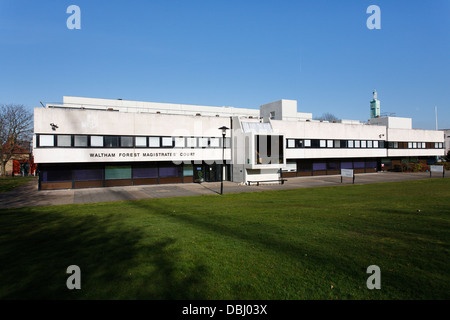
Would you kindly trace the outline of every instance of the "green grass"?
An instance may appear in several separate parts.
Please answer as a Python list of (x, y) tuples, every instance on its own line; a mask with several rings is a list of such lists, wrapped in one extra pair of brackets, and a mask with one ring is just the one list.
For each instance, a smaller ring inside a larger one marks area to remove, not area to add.
[[(26, 208), (0, 211), (0, 299), (29, 298), (62, 299), (450, 299), (449, 257), (450, 203), (450, 179), (430, 179), (406, 182), (360, 185), (191, 197), (168, 198), (92, 204)], [(66, 269), (70, 264), (81, 267), (81, 290), (68, 290)], [(377, 264), (381, 270), (381, 290), (368, 290), (366, 268)]]
[(7, 192), (12, 190), (17, 187), (22, 185), (30, 181), (37, 179), (38, 178), (32, 177), (0, 177), (0, 193), (3, 192)]

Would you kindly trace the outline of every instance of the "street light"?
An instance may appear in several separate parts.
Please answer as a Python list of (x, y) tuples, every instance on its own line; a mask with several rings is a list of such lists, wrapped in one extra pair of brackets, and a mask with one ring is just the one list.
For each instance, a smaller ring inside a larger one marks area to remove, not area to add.
[(226, 130), (230, 129), (229, 128), (225, 126), (223, 126), (218, 129), (222, 131), (222, 138), (223, 136), (222, 143), (222, 161), (221, 172), (221, 186), (220, 195), (224, 194), (223, 193), (223, 165), (225, 161), (224, 155), (225, 147), (225, 140)]

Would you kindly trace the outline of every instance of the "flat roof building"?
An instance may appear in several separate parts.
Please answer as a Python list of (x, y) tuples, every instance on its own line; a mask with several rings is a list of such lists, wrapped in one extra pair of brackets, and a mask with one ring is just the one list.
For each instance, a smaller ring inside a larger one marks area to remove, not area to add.
[[(444, 132), (412, 129), (412, 120), (407, 118), (388, 117), (384, 118), (376, 117), (365, 123), (349, 120), (330, 122), (313, 120), (311, 113), (301, 113), (297, 111), (297, 101), (283, 99), (260, 106), (259, 110), (230, 107), (217, 107), (76, 97), (64, 97), (62, 103), (55, 104), (49, 103), (42, 107), (34, 109), (34, 155), (39, 171), (39, 189), (79, 188), (168, 183), (190, 183), (198, 181), (219, 181), (223, 179), (239, 182), (274, 181), (284, 177), (330, 174), (339, 174), (341, 169), (351, 168), (356, 172), (374, 172), (391, 167), (405, 158), (426, 162), (444, 154)], [(229, 129), (223, 137), (221, 128), (225, 126)]]
[(444, 145), (445, 149), (445, 154), (447, 155), (450, 150), (450, 129), (444, 129), (443, 132), (444, 130), (445, 141)]

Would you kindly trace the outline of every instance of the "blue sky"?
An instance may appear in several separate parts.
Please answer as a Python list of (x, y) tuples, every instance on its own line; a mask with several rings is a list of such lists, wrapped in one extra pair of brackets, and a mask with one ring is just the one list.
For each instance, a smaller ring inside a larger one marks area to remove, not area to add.
[[(438, 106), (439, 128), (450, 128), (450, 0), (423, 1), (334, 1), (204, 0), (188, 1), (156, 0), (110, 1), (104, 0), (38, 1), (0, 0), (0, 104), (14, 103), (38, 108), (40, 101), (61, 102), (64, 95), (146, 101), (252, 108), (280, 99), (298, 100), (298, 112), (312, 112), (315, 117), (329, 111), (340, 118), (366, 121), (369, 117), (369, 102), (375, 88), (381, 101), (381, 111), (412, 118), (414, 128), (435, 129), (435, 106)], [(70, 30), (66, 27), (67, 7), (73, 4), (81, 8), (81, 30)], [(365, 11), (369, 5), (378, 5), (381, 10), (381, 30), (369, 30), (365, 24), (369, 16)]]

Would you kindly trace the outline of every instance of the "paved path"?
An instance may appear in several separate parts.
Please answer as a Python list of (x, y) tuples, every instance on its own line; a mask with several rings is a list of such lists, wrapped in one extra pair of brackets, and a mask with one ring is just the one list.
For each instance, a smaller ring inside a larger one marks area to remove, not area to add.
[[(220, 190), (220, 182), (204, 183), (148, 185), (142, 186), (112, 187), (107, 188), (73, 189), (42, 191), (37, 191), (37, 182), (32, 182), (23, 185), (9, 192), (0, 193), (0, 209), (13, 208), (31, 206), (41, 206), (100, 202), (154, 198), (205, 195), (219, 194)], [(353, 184), (351, 178), (344, 178), (343, 184), (341, 184), (339, 175), (332, 176), (301, 177), (291, 178), (282, 185), (276, 184), (256, 186), (250, 186), (242, 185), (232, 182), (224, 181), (224, 193), (233, 193), (305, 188), (313, 187), (347, 185)], [(356, 174), (355, 184), (361, 184), (387, 182), (404, 181), (422, 179), (430, 179), (429, 173), (410, 173), (378, 172), (378, 173)], [(437, 174), (431, 178), (441, 178)]]

